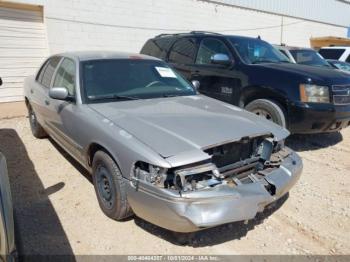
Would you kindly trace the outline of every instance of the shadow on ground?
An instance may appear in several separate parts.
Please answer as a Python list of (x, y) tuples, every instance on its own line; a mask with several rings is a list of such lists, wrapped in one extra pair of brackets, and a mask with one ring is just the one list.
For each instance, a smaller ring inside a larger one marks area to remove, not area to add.
[(64, 230), (53, 206), (48, 196), (55, 193), (63, 188), (66, 185), (62, 182), (45, 189), (38, 175), (22, 141), (15, 130), (11, 129), (0, 129), (0, 150), (5, 156), (7, 161), (9, 177), (11, 187), (15, 217), (17, 245), (20, 253), (20, 257), (22, 261), (42, 261), (43, 255), (54, 255), (65, 256), (64, 261), (74, 261), (73, 252)]
[(159, 227), (141, 219), (142, 218), (134, 217), (135, 224), (142, 228), (144, 230), (163, 239), (176, 245), (182, 245), (191, 246), (196, 248), (201, 247), (212, 246), (224, 243), (230, 241), (234, 240), (238, 240), (247, 235), (248, 232), (252, 230), (258, 225), (262, 223), (267, 218), (279, 209), (289, 197), (289, 193), (265, 209), (264, 212), (260, 213), (252, 220), (248, 221), (248, 223), (240, 222), (236, 222), (200, 231), (193, 233), (176, 233)]
[(334, 133), (317, 134), (299, 135), (293, 135), (288, 138), (286, 142), (286, 145), (294, 150), (294, 151), (299, 152), (314, 150), (316, 150), (333, 146), (343, 141), (343, 137), (341, 133), (340, 132), (336, 132)]

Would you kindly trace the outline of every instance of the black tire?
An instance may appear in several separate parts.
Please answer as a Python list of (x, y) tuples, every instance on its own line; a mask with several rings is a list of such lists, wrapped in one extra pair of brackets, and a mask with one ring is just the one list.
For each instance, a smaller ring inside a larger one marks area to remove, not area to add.
[(121, 173), (116, 163), (108, 154), (103, 151), (97, 151), (94, 156), (92, 165), (93, 173), (93, 181), (95, 190), (100, 207), (105, 214), (112, 219), (119, 221), (124, 219), (133, 215), (132, 209), (129, 205), (127, 200), (126, 185), (124, 181)]
[(267, 119), (285, 128), (287, 128), (286, 119), (285, 113), (283, 109), (277, 102), (266, 99), (257, 99), (259, 100), (255, 100), (247, 105), (245, 109), (251, 112), (266, 118)]
[(31, 131), (34, 137), (38, 138), (39, 139), (46, 138), (47, 136), (47, 134), (43, 128), (37, 120), (36, 115), (30, 104), (28, 106), (28, 114)]

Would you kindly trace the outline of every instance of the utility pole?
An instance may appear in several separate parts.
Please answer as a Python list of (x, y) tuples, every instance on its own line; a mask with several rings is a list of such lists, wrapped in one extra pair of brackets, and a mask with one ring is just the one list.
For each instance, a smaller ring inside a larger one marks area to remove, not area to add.
[(281, 46), (283, 43), (283, 38), (284, 24), (284, 16), (281, 16), (281, 29), (280, 42)]

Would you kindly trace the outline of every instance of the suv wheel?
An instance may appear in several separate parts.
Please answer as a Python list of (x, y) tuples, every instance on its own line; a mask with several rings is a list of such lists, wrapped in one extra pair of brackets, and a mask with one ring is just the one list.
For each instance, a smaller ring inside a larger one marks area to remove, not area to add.
[(286, 119), (284, 111), (280, 105), (276, 102), (270, 100), (264, 99), (257, 99), (259, 100), (255, 100), (247, 105), (245, 109), (249, 111), (267, 119), (285, 128), (286, 128)]
[(113, 159), (106, 153), (102, 151), (97, 151), (93, 159), (92, 170), (93, 168), (93, 181), (95, 190), (98, 200), (100, 207), (105, 214), (109, 217), (115, 220), (122, 220), (132, 215), (133, 213), (129, 205), (127, 200), (126, 189), (126, 185), (124, 181), (120, 171), (117, 165)]
[(47, 133), (45, 131), (42, 127), (37, 120), (36, 114), (35, 113), (31, 106), (32, 105), (28, 105), (28, 114), (30, 125), (31, 131), (34, 137), (38, 138), (40, 138), (38, 139), (47, 137)]

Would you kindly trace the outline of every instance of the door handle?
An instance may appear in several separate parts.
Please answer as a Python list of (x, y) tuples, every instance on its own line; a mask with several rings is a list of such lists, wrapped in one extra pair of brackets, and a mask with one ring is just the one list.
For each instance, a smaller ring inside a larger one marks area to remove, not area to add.
[(45, 100), (45, 103), (47, 106), (51, 104), (50, 103), (48, 100)]
[(30, 89), (30, 93), (33, 94), (34, 93), (33, 89)]

